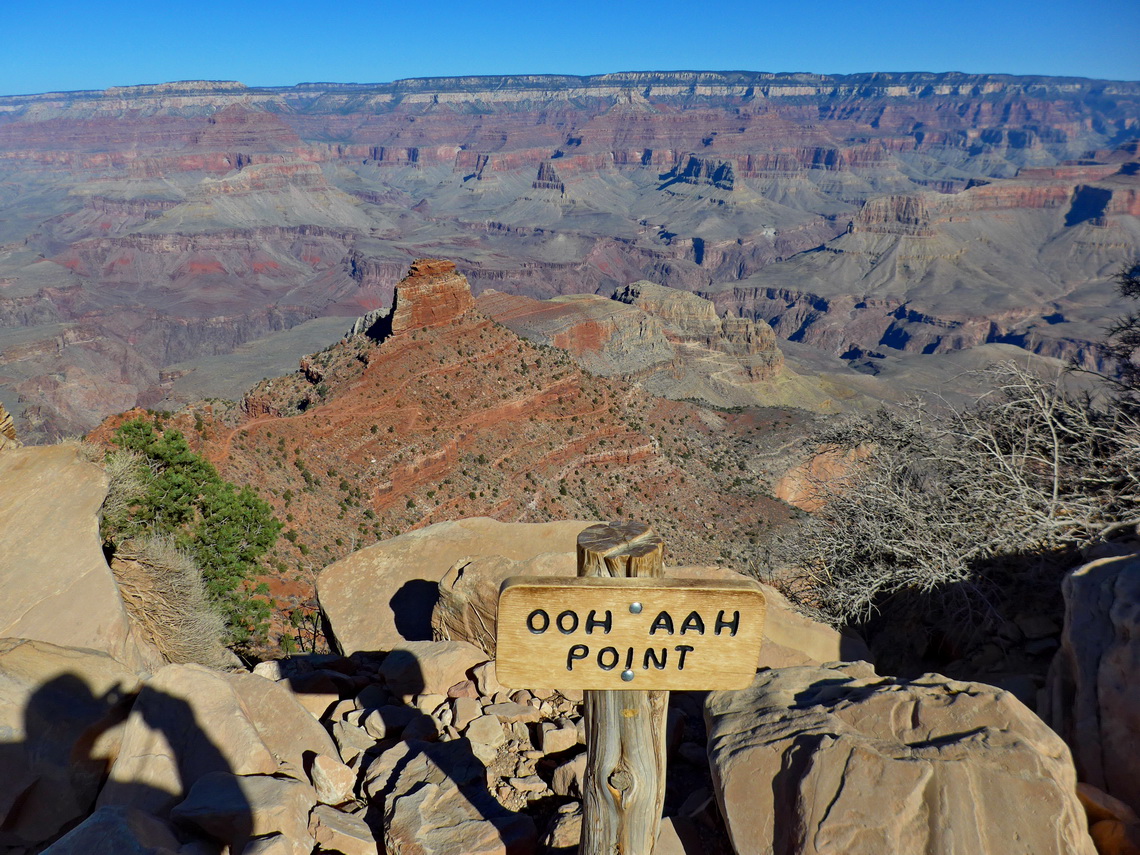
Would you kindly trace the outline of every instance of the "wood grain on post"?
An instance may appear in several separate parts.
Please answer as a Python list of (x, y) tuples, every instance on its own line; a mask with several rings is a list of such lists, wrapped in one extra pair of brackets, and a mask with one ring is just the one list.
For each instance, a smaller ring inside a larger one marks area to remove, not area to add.
[[(664, 799), (666, 758), (665, 731), (668, 691), (585, 691), (584, 697), (587, 749), (587, 765), (583, 782), (584, 818), (579, 852), (583, 855), (650, 855), (657, 837)], [(664, 542), (643, 522), (597, 524), (580, 532), (577, 543), (578, 576), (663, 577)]]

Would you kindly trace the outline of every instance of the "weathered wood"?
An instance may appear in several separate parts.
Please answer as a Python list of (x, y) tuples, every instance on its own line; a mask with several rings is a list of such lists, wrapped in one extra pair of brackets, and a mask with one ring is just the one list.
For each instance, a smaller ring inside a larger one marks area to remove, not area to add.
[[(580, 855), (650, 855), (657, 836), (664, 799), (666, 758), (665, 731), (668, 691), (585, 691), (584, 706), (586, 723), (587, 765), (583, 783), (584, 817), (580, 847)], [(629, 522), (594, 525), (581, 532), (578, 539), (578, 576), (658, 578), (663, 575), (664, 542), (643, 523)]]
[(723, 690), (747, 688), (755, 675), (763, 633), (765, 602), (759, 583), (744, 579), (653, 579), (598, 577), (514, 577), (504, 581), (497, 605), (497, 677), (505, 685), (516, 689), (543, 686), (578, 689), (641, 690)]

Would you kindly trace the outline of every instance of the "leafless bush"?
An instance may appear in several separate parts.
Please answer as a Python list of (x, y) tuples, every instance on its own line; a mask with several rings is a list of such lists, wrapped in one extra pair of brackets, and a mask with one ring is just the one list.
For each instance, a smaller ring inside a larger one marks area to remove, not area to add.
[(155, 645), (167, 660), (178, 663), (194, 662), (214, 667), (224, 667), (232, 663), (233, 657), (221, 642), (226, 633), (223, 619), (209, 604), (199, 569), (188, 555), (177, 548), (170, 538), (153, 537), (128, 540), (118, 545), (111, 566), (126, 608), (145, 638)]
[(991, 393), (972, 407), (935, 417), (919, 405), (847, 419), (821, 429), (811, 440), (821, 449), (840, 452), (858, 448), (866, 455), (841, 482), (817, 484), (824, 506), (797, 529), (773, 542), (768, 567), (794, 602), (835, 625), (864, 622), (884, 607), (922, 609), (921, 620), (963, 630), (988, 623), (1072, 566), (1082, 549), (1135, 527), (1140, 520), (1140, 422), (1121, 408), (1067, 391), (1060, 376), (1042, 379), (1013, 364), (993, 371)]
[(145, 469), (146, 464), (142, 455), (137, 452), (129, 450), (118, 450), (108, 454), (104, 457), (100, 454), (102, 465), (109, 478), (108, 491), (102, 507), (103, 529), (105, 538), (113, 534), (125, 535), (130, 521), (130, 508), (141, 499), (146, 490)]

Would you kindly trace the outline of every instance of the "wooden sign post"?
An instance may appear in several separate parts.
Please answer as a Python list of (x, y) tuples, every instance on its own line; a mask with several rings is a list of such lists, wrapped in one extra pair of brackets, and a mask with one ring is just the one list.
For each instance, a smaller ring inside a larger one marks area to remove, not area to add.
[(581, 532), (578, 539), (578, 578), (518, 577), (506, 580), (500, 594), (497, 627), (497, 674), (500, 682), (515, 689), (542, 686), (584, 689), (587, 761), (583, 790), (584, 816), (580, 855), (650, 855), (657, 838), (665, 792), (665, 722), (669, 689), (734, 689), (748, 686), (756, 672), (765, 613), (764, 597), (757, 584), (745, 579), (716, 581), (663, 578), (663, 542), (645, 523), (597, 524)]

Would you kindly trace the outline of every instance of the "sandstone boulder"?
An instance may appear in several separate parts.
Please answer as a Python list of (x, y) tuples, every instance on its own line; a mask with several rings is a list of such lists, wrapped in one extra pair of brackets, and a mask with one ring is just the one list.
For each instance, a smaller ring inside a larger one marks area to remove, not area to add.
[(308, 784), (292, 779), (260, 775), (240, 776), (224, 772), (211, 772), (199, 778), (192, 786), (186, 799), (172, 809), (171, 818), (181, 825), (198, 829), (218, 841), (228, 845), (235, 851), (240, 851), (251, 838), (280, 834), (289, 844), (290, 855), (306, 855), (313, 849), (313, 840), (309, 831), (309, 815), (316, 802), (314, 791)]
[(118, 855), (174, 855), (179, 849), (179, 842), (172, 831), (164, 822), (137, 809), (123, 806), (110, 806), (101, 808), (45, 850), (42, 855), (96, 855), (100, 853), (114, 853)]
[(80, 458), (78, 445), (9, 448), (0, 458), (0, 585), (4, 593), (4, 608), (0, 610), (0, 637), (30, 638), (62, 645), (101, 650), (136, 670), (147, 671), (162, 665), (158, 653), (137, 639), (102, 551), (98, 515), (107, 491), (107, 477), (99, 467)]
[(1044, 716), (1071, 746), (1080, 778), (1140, 811), (1140, 554), (1094, 560), (1069, 574), (1062, 585), (1066, 613), (1060, 646), (1050, 669)]
[(848, 855), (919, 852), (935, 855), (990, 853), (1033, 855), (1091, 855), (1095, 852), (1075, 790), (1075, 770), (1064, 742), (1010, 694), (985, 685), (955, 682), (933, 674), (911, 681), (875, 677), (863, 664), (828, 668), (803, 666), (761, 672), (747, 691), (710, 693), (706, 705), (710, 761), (718, 800), (737, 853), (844, 853)]
[(134, 671), (102, 652), (57, 646), (46, 642), (18, 639), (0, 639), (0, 847), (37, 844), (53, 837), (60, 829), (89, 812), (122, 738), (123, 723), (140, 681)]
[(590, 522), (570, 521), (534, 524), (504, 523), (488, 518), (472, 518), (427, 526), (361, 550), (324, 568), (317, 582), (318, 599), (338, 648), (346, 655), (359, 651), (386, 650), (401, 642), (432, 639), (431, 618), (439, 593), (438, 583), (459, 560), (493, 556), (522, 560), (546, 553), (575, 553), (577, 535)]
[(122, 747), (99, 798), (99, 805), (128, 804), (161, 816), (183, 798), (193, 784), (204, 775), (215, 772), (242, 775), (271, 775), (282, 772), (303, 778), (304, 755), (308, 752), (336, 757), (336, 749), (327, 733), (284, 687), (253, 674), (228, 675), (194, 665), (168, 665), (143, 687), (128, 719)]
[(380, 673), (390, 690), (398, 694), (406, 695), (419, 694), (439, 694), (443, 700), (450, 687), (466, 679), (470, 670), (488, 659), (481, 649), (462, 641), (411, 641), (398, 644), (385, 658)]
[(384, 842), (390, 855), (447, 855), (461, 851), (466, 855), (532, 855), (536, 839), (536, 829), (530, 817), (507, 811), (487, 791), (485, 767), (472, 755), (470, 744), (463, 740), (442, 743), (402, 742), (382, 755), (368, 772), (370, 783), (365, 785), (373, 800), (384, 799)]
[(467, 641), (483, 649), (489, 657), (494, 658), (498, 595), (502, 582), (513, 576), (552, 576), (575, 577), (577, 572), (575, 552), (546, 553), (520, 562), (500, 555), (461, 560), (448, 569), (439, 583), (439, 598), (432, 613), (432, 627), (435, 638)]
[(378, 849), (377, 842), (371, 829), (365, 821), (357, 816), (346, 814), (325, 805), (318, 805), (311, 815), (309, 831), (322, 851), (337, 852), (347, 855), (376, 855)]

